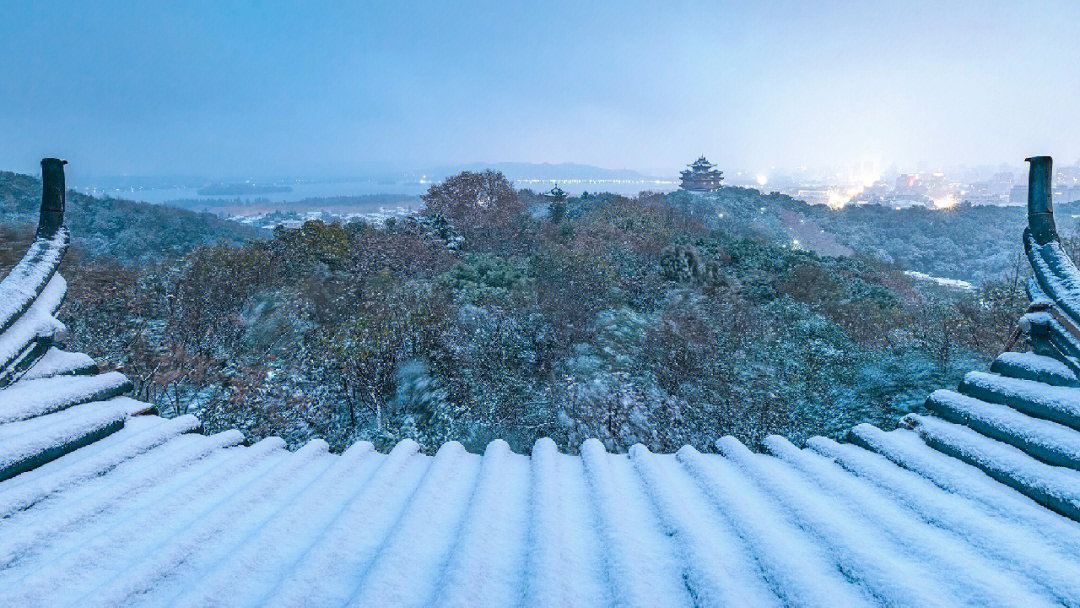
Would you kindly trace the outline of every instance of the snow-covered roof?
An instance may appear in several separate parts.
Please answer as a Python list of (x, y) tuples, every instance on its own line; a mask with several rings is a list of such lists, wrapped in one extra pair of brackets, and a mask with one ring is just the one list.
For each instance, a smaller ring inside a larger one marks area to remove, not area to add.
[(956, 390), (938, 390), (928, 397), (929, 415), (908, 415), (899, 431), (857, 425), (843, 442), (814, 437), (803, 449), (775, 435), (765, 440), (766, 453), (755, 453), (733, 438), (721, 439), (710, 454), (688, 446), (673, 454), (654, 454), (641, 446), (613, 455), (592, 439), (575, 455), (562, 454), (550, 440), (539, 440), (529, 455), (515, 454), (500, 440), (474, 455), (452, 441), (430, 457), (406, 439), (385, 455), (363, 441), (336, 455), (319, 439), (292, 453), (276, 437), (248, 445), (238, 430), (205, 436), (192, 415), (167, 420), (148, 413), (151, 407), (122, 395), (130, 385), (118, 372), (99, 374), (87, 356), (58, 350), (59, 322), (53, 317), (66, 286), (55, 272), (67, 234), (40, 235), (23, 262), (0, 285), (1, 302), (2, 350), (0, 389), (0, 605), (7, 606), (266, 606), (599, 606), (1080, 605), (1080, 334), (1074, 330), (1080, 274), (1056, 243), (1027, 245), (1035, 274), (1032, 310), (1024, 316), (1016, 343), (1030, 348), (1002, 354), (987, 372), (971, 372)]

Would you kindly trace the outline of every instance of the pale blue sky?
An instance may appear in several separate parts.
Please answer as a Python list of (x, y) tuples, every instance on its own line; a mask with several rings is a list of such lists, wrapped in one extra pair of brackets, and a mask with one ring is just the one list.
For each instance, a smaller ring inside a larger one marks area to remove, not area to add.
[(858, 162), (958, 164), (1018, 163), (1026, 154), (1051, 154), (1070, 164), (1080, 157), (1080, 3), (929, 2), (863, 3), (459, 2), (216, 2), (108, 2), (4, 3), (0, 11), (0, 168), (35, 171), (38, 157), (61, 154), (84, 174), (350, 174), (377, 162), (430, 165), (478, 161), (579, 162), (614, 168), (672, 169), (704, 152), (730, 171)]

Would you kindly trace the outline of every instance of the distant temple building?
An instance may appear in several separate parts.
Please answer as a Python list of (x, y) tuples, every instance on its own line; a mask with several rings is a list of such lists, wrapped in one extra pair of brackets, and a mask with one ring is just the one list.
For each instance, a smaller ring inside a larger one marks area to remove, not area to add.
[(560, 203), (565, 201), (568, 195), (556, 184), (551, 190), (543, 194), (543, 196), (553, 203)]
[(688, 169), (681, 172), (681, 188), (690, 191), (705, 192), (714, 191), (720, 189), (723, 178), (723, 172), (713, 168), (716, 166), (711, 163), (702, 155), (697, 161), (690, 165)]
[(566, 205), (567, 193), (556, 184), (552, 189), (543, 195), (549, 202), (548, 218), (555, 224), (561, 223), (566, 215)]

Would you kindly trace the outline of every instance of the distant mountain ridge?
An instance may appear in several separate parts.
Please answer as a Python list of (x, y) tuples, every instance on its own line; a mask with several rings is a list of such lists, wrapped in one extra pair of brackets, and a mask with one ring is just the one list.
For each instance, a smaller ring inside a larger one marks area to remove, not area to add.
[(535, 163), (513, 162), (483, 163), (476, 162), (467, 164), (447, 165), (430, 169), (429, 175), (444, 177), (464, 171), (479, 171), (490, 169), (501, 172), (509, 179), (516, 180), (647, 180), (656, 178), (634, 170), (624, 169), (610, 169), (575, 163)]

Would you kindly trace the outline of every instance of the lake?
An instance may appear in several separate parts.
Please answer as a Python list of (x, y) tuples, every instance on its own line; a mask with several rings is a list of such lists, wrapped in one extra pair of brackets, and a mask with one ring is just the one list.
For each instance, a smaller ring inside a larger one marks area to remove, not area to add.
[[(198, 194), (199, 186), (168, 187), (88, 188), (78, 189), (83, 193), (101, 197), (109, 197), (160, 204), (178, 200), (225, 200), (291, 202), (312, 198), (319, 198), (381, 194), (397, 194), (407, 196), (417, 196), (423, 194), (434, 183), (429, 181), (391, 182), (376, 180), (341, 180), (337, 181), (273, 181), (266, 184), (291, 186), (290, 192), (215, 196), (203, 196)], [(577, 179), (558, 181), (559, 186), (573, 197), (585, 192), (611, 192), (624, 195), (635, 195), (642, 191), (668, 192), (676, 189), (679, 185), (673, 180), (643, 180)], [(514, 180), (515, 187), (531, 189), (535, 191), (546, 191), (555, 185), (556, 180), (529, 179), (525, 180)]]

